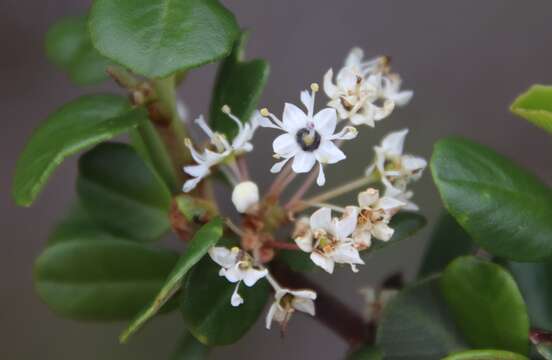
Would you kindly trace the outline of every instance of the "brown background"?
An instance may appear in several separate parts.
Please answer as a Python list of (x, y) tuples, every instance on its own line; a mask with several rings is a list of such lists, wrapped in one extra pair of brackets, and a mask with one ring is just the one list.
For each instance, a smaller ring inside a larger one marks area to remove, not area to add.
[[(550, 184), (552, 177), (550, 136), (508, 113), (507, 108), (513, 97), (533, 83), (552, 83), (551, 1), (397, 1), (328, 1), (302, 0), (258, 1), (223, 1), (236, 15), (241, 25), (253, 29), (248, 54), (268, 59), (272, 65), (271, 77), (261, 102), (278, 113), (284, 101), (298, 102), (299, 91), (313, 81), (319, 81), (328, 67), (339, 67), (347, 51), (358, 44), (370, 55), (387, 54), (393, 56), (394, 66), (404, 77), (406, 87), (415, 89), (414, 101), (373, 130), (364, 129), (362, 139), (346, 147), (350, 165), (332, 167), (327, 175), (331, 184), (357, 175), (370, 160), (373, 145), (385, 132), (407, 126), (412, 130), (406, 145), (407, 151), (430, 157), (432, 145), (438, 138), (451, 134), (460, 134), (489, 145), (535, 171)], [(75, 159), (66, 162), (55, 174), (35, 205), (31, 209), (15, 208), (10, 197), (11, 177), (16, 159), (30, 133), (48, 113), (66, 101), (90, 90), (74, 88), (66, 77), (47, 62), (43, 54), (43, 36), (49, 25), (61, 16), (82, 13), (90, 2), (82, 0), (34, 1), (3, 0), (0, 5), (0, 82), (0, 99), (2, 107), (2, 140), (0, 144), (2, 191), (1, 195), (2, 247), (0, 258), (0, 342), (2, 359), (162, 359), (167, 357), (181, 329), (178, 315), (157, 319), (127, 346), (117, 345), (117, 335), (125, 324), (85, 324), (57, 318), (40, 302), (32, 289), (32, 264), (42, 247), (52, 224), (74, 197)], [(287, 337), (281, 340), (278, 331), (264, 332), (261, 323), (235, 346), (214, 350), (213, 359), (253, 357), (267, 359), (300, 358), (339, 359), (346, 349), (345, 344), (311, 319), (297, 315), (291, 323)], [(346, 269), (340, 269), (332, 278), (321, 273), (317, 277), (349, 304), (360, 309), (362, 302), (355, 288), (373, 283), (392, 270), (403, 269), (411, 276), (417, 267), (428, 233), (427, 228), (419, 236), (380, 253), (354, 276)], [(208, 66), (192, 73), (180, 93), (194, 116), (207, 109), (215, 67)], [(428, 172), (416, 187), (416, 199), (431, 222), (440, 211), (439, 200)], [(254, 173), (261, 184), (267, 185), (270, 148), (257, 138)]]

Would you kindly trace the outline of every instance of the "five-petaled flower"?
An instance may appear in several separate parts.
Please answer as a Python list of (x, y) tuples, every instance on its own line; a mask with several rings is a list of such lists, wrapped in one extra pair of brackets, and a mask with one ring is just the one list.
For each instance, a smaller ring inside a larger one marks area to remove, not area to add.
[(336, 110), (327, 107), (314, 115), (314, 108), (315, 94), (318, 89), (318, 84), (311, 84), (312, 94), (304, 90), (301, 94), (301, 100), (307, 110), (307, 114), (293, 104), (285, 103), (282, 121), (265, 109), (261, 109), (261, 115), (265, 117), (261, 121), (261, 126), (279, 129), (285, 132), (273, 141), (274, 158), (282, 159), (271, 168), (271, 172), (278, 173), (288, 161), (293, 158), (292, 168), (295, 173), (305, 173), (310, 171), (317, 161), (319, 165), (319, 172), (316, 183), (321, 187), (325, 182), (323, 164), (334, 164), (346, 158), (345, 154), (332, 141), (353, 139), (357, 134), (357, 130), (353, 127), (347, 126), (337, 133), (335, 133), (337, 122)]
[(385, 196), (393, 197), (407, 204), (402, 209), (409, 210), (417, 210), (418, 206), (409, 200), (414, 194), (406, 188), (410, 182), (418, 180), (422, 175), (423, 171), (427, 165), (427, 161), (423, 158), (403, 153), (404, 141), (409, 129), (404, 129), (399, 131), (393, 132), (384, 137), (380, 145), (374, 147), (376, 158), (374, 164), (369, 167), (366, 172), (369, 177), (376, 170), (386, 188)]
[(254, 259), (246, 252), (236, 247), (229, 249), (225, 247), (211, 247), (208, 252), (212, 260), (222, 267), (219, 272), (219, 276), (224, 276), (229, 282), (237, 284), (231, 298), (231, 304), (236, 307), (243, 303), (243, 298), (239, 295), (238, 290), (240, 284), (243, 281), (246, 286), (251, 287), (260, 279), (264, 277), (268, 274), (268, 270), (254, 264)]
[(392, 217), (398, 210), (406, 204), (391, 197), (380, 197), (378, 189), (370, 188), (358, 194), (358, 207), (352, 206), (347, 208), (348, 211), (358, 214), (357, 221), (357, 226), (352, 236), (358, 249), (363, 250), (370, 247), (372, 237), (383, 241), (387, 241), (392, 237), (394, 230), (388, 224)]
[(364, 261), (360, 258), (359, 253), (351, 236), (355, 229), (357, 224), (357, 216), (356, 212), (353, 208), (341, 219), (331, 218), (331, 209), (325, 207), (318, 210), (311, 215), (308, 228), (306, 228), (304, 222), (296, 229), (294, 236), (294, 240), (301, 250), (311, 253), (310, 258), (317, 265), (329, 273), (333, 273), (335, 263), (349, 264), (354, 272), (358, 271), (356, 264), (364, 264)]

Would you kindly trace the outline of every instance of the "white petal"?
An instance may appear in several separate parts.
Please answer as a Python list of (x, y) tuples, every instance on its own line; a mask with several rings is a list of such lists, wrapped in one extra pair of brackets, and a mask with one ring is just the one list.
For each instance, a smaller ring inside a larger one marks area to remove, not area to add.
[(410, 155), (404, 155), (402, 158), (402, 165), (406, 171), (410, 173), (415, 172), (419, 172), (419, 176), (421, 173), (425, 168), (427, 165), (427, 161), (423, 158)]
[(333, 260), (315, 252), (312, 252), (310, 256), (311, 260), (318, 266), (330, 274), (333, 273), (335, 264)]
[(350, 120), (355, 125), (361, 125), (365, 124), (371, 127), (375, 126), (373, 115), (369, 114), (362, 114), (356, 113), (358, 114), (353, 115)]
[(282, 130), (284, 129), (282, 129), (267, 118), (261, 116), (258, 121), (260, 127), (271, 128)]
[(314, 117), (313, 121), (315, 125), (315, 128), (322, 137), (328, 137), (334, 134), (337, 122), (337, 117), (336, 110), (331, 108), (325, 108), (317, 113)]
[(240, 295), (238, 292), (238, 289), (240, 284), (238, 283), (235, 288), (233, 293), (231, 297), (231, 305), (235, 307), (237, 307), (243, 303), (244, 301), (244, 300)]
[(353, 238), (356, 244), (360, 245), (363, 248), (369, 248), (371, 245), (371, 232), (363, 229), (357, 229), (353, 234)]
[(338, 74), (336, 80), (339, 87), (344, 90), (354, 90), (357, 84), (357, 78), (358, 74), (350, 67), (344, 67)]
[(345, 66), (357, 66), (359, 67), (361, 63), (364, 56), (364, 53), (362, 49), (358, 47), (353, 47), (350, 51), (348, 55), (345, 60)]
[(391, 100), (398, 106), (404, 106), (408, 104), (413, 96), (413, 91), (409, 90), (405, 90), (394, 94), (390, 99)]
[(355, 207), (348, 207), (342, 219), (337, 222), (336, 227), (336, 235), (339, 240), (344, 240), (350, 236), (356, 228), (357, 224), (357, 219), (358, 213)]
[(314, 97), (306, 90), (302, 91), (301, 90), (300, 97), (301, 101), (306, 108), (307, 110), (307, 114), (310, 118), (312, 116), (314, 108)]
[(328, 232), (332, 232), (332, 228), (331, 209), (324, 207), (319, 209), (312, 214), (310, 218), (310, 224), (312, 231), (319, 230), (319, 229), (324, 230)]
[(239, 268), (239, 263), (238, 263), (233, 266), (227, 269), (224, 273), (224, 277), (230, 282), (234, 283), (242, 281), (246, 273)]
[(358, 250), (351, 244), (342, 244), (337, 246), (331, 254), (332, 259), (337, 263), (352, 264), (364, 264), (364, 261), (360, 258)]
[(266, 329), (270, 329), (274, 317), (278, 306), (279, 305), (275, 302), (270, 306), (269, 310), (265, 319), (265, 325)]
[(300, 109), (296, 106), (290, 103), (285, 103), (283, 117), (283, 126), (286, 131), (293, 134), (298, 130), (305, 127), (307, 123), (307, 117), (305, 113)]
[(378, 239), (382, 241), (386, 241), (390, 240), (394, 232), (394, 230), (388, 226), (389, 225), (383, 223), (379, 223), (374, 226), (372, 230), (372, 233), (376, 239)]
[(304, 236), (296, 237), (294, 240), (295, 242), (302, 251), (307, 252), (311, 252), (313, 248), (313, 241), (311, 232), (309, 232)]
[(404, 202), (392, 197), (385, 196), (385, 197), (380, 198), (378, 202), (376, 207), (382, 209), (386, 212), (393, 212), (397, 210), (406, 205)]
[(317, 298), (317, 293), (311, 290), (293, 290), (287, 289), (287, 292), (297, 298), (300, 298), (314, 300)]
[(369, 207), (373, 205), (378, 201), (379, 197), (379, 193), (378, 189), (370, 188), (365, 191), (359, 193), (357, 198), (359, 206), (363, 208)]
[(326, 180), (325, 181), (325, 176), (323, 168), (323, 166), (320, 162), (319, 164), (319, 172), (317, 176), (317, 180), (316, 181), (318, 186), (322, 186), (324, 185)]
[(203, 178), (199, 177), (197, 178), (191, 179), (186, 181), (183, 185), (182, 191), (186, 193), (189, 192), (194, 189), (197, 185), (202, 179)]
[(316, 161), (315, 155), (309, 152), (299, 151), (294, 157), (292, 168), (295, 173), (305, 173), (310, 171), (314, 165)]
[(268, 274), (268, 270), (266, 269), (260, 269), (250, 268), (244, 271), (244, 273), (243, 280), (246, 286), (250, 287), (254, 285), (258, 280), (264, 277)]
[(318, 149), (314, 151), (314, 156), (315, 154), (317, 160), (323, 164), (333, 164), (345, 159), (346, 155), (331, 141), (322, 141)]
[(208, 251), (209, 255), (213, 261), (224, 268), (231, 268), (236, 264), (239, 251), (233, 251), (224, 247), (211, 247)]
[(358, 130), (355, 127), (351, 126), (345, 126), (339, 133), (335, 134), (332, 135), (328, 137), (328, 140), (350, 140), (356, 138), (358, 134)]
[(330, 68), (325, 74), (323, 80), (323, 85), (324, 91), (329, 98), (333, 98), (336, 96), (338, 89), (334, 84), (333, 81), (333, 70)]
[(381, 143), (381, 147), (387, 156), (399, 156), (403, 153), (403, 149), (405, 138), (408, 133), (408, 129), (404, 129), (399, 131), (393, 132), (384, 137)]
[(273, 149), (275, 153), (286, 157), (299, 151), (299, 146), (296, 141), (294, 137), (288, 133), (283, 133), (285, 134), (280, 135), (274, 140), (273, 145)]
[(315, 305), (313, 301), (309, 299), (301, 298), (294, 298), (292, 305), (296, 310), (306, 313), (312, 316), (315, 316)]
[(209, 174), (209, 167), (206, 166), (202, 164), (198, 165), (183, 166), (183, 170), (184, 172), (193, 177), (203, 177)]

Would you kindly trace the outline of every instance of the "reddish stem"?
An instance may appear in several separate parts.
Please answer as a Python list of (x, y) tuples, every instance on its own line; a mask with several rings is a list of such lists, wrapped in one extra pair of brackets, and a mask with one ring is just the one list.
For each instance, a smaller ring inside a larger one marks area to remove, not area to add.
[(296, 251), (301, 249), (294, 243), (284, 242), (280, 241), (268, 240), (262, 243), (266, 247), (267, 247), (284, 250), (291, 250)]

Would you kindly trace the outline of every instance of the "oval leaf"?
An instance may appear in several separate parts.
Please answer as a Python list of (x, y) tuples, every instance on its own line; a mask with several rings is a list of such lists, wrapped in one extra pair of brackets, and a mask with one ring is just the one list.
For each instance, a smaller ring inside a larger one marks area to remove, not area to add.
[(552, 277), (552, 263), (521, 263), (509, 262), (508, 266), (512, 273), (518, 285), (526, 303), (532, 327), (552, 331), (552, 288), (550, 285), (550, 280)]
[(465, 335), (467, 340), (475, 347), (484, 348), (495, 348), (507, 350), (526, 355), (528, 350), (529, 321), (524, 301), (513, 279), (508, 272), (498, 265), (472, 257), (461, 257), (452, 262), (446, 269), (443, 274), (441, 283), (444, 297), (449, 305), (459, 326)]
[(84, 16), (67, 17), (57, 22), (47, 31), (45, 44), (47, 56), (51, 61), (63, 70), (67, 71), (72, 81), (79, 85), (95, 84), (107, 78), (106, 68), (110, 65), (109, 60), (102, 56), (93, 46), (88, 32), (87, 23), (87, 18)]
[(222, 106), (226, 105), (230, 106), (232, 113), (244, 122), (248, 121), (257, 105), (261, 94), (269, 75), (269, 64), (265, 60), (257, 59), (244, 61), (244, 50), (248, 35), (247, 33), (242, 33), (240, 38), (236, 43), (230, 56), (226, 58), (220, 66), (215, 84), (213, 96), (210, 108), (210, 113), (209, 117), (214, 130), (223, 133), (232, 138), (236, 135), (238, 129), (234, 122), (226, 114), (221, 111)]
[(93, 219), (114, 234), (138, 240), (149, 241), (156, 239), (168, 230), (170, 226), (168, 216), (171, 199), (170, 192), (164, 183), (138, 155), (131, 146), (119, 143), (105, 143), (99, 145), (82, 156), (79, 161), (79, 176), (77, 180), (77, 189), (81, 203)]
[(197, 360), (206, 359), (209, 352), (209, 348), (204, 345), (196, 340), (191, 334), (185, 333), (181, 338), (178, 343), (177, 347), (169, 359), (174, 360)]
[(120, 342), (126, 342), (130, 336), (141, 328), (145, 322), (155, 315), (161, 308), (180, 288), (184, 277), (193, 266), (206, 254), (210, 247), (214, 246), (218, 241), (222, 235), (222, 220), (219, 218), (215, 218), (201, 228), (194, 236), (185, 252), (180, 258), (161, 289), (150, 305), (136, 317), (127, 329), (123, 333), (120, 338)]
[(495, 255), (517, 261), (540, 261), (552, 257), (552, 244), (550, 240), (552, 233), (552, 190), (534, 176), (488, 148), (466, 140), (456, 139), (446, 139), (438, 142), (435, 147), (431, 162), (432, 174), (446, 208), (479, 245)]
[(438, 360), (452, 352), (467, 349), (463, 339), (450, 316), (439, 289), (439, 276), (432, 276), (403, 290), (386, 306), (378, 329), (376, 343), (384, 353), (384, 359), (406, 360), (411, 359)]
[(239, 30), (233, 15), (215, 0), (182, 0), (178, 1), (164, 0), (95, 0), (92, 6), (89, 25), (93, 43), (100, 53), (141, 75), (152, 78), (163, 77), (207, 63), (215, 61), (229, 54), (233, 43), (238, 35)]
[(528, 358), (522, 355), (506, 351), (498, 350), (471, 350), (467, 351), (453, 354), (443, 359), (444, 360), (528, 360)]
[(190, 332), (202, 343), (208, 345), (225, 345), (233, 343), (241, 338), (251, 327), (255, 323), (262, 311), (267, 301), (270, 287), (265, 279), (259, 280), (253, 287), (249, 288), (242, 284), (239, 289), (240, 295), (246, 300), (238, 307), (233, 307), (229, 301), (236, 285), (229, 282), (218, 274), (220, 267), (209, 258), (206, 257), (196, 265), (185, 281), (182, 289), (181, 312)]
[(75, 234), (74, 239), (57, 242), (51, 246), (47, 247), (37, 259), (35, 265), (35, 286), (40, 297), (54, 312), (62, 316), (80, 320), (95, 320), (104, 321), (129, 319), (144, 307), (158, 291), (177, 260), (177, 255), (170, 251), (151, 248), (141, 244), (120, 239), (106, 234), (101, 238)]
[(445, 269), (449, 262), (457, 257), (469, 254), (476, 249), (469, 236), (450, 214), (444, 212), (440, 217), (427, 245), (425, 253), (418, 276), (423, 277), (433, 273), (438, 273)]
[(511, 105), (510, 110), (514, 113), (526, 119), (550, 133), (552, 133), (552, 86), (538, 85), (534, 85), (528, 90), (519, 96)]
[(68, 156), (93, 145), (109, 139), (137, 126), (140, 122), (146, 119), (146, 112), (141, 109), (131, 110), (127, 100), (123, 97), (111, 95), (94, 95), (90, 96), (84, 96), (67, 104), (51, 115), (46, 120), (40, 127), (35, 130), (17, 162), (12, 191), (17, 205), (27, 206), (32, 203), (55, 168)]

